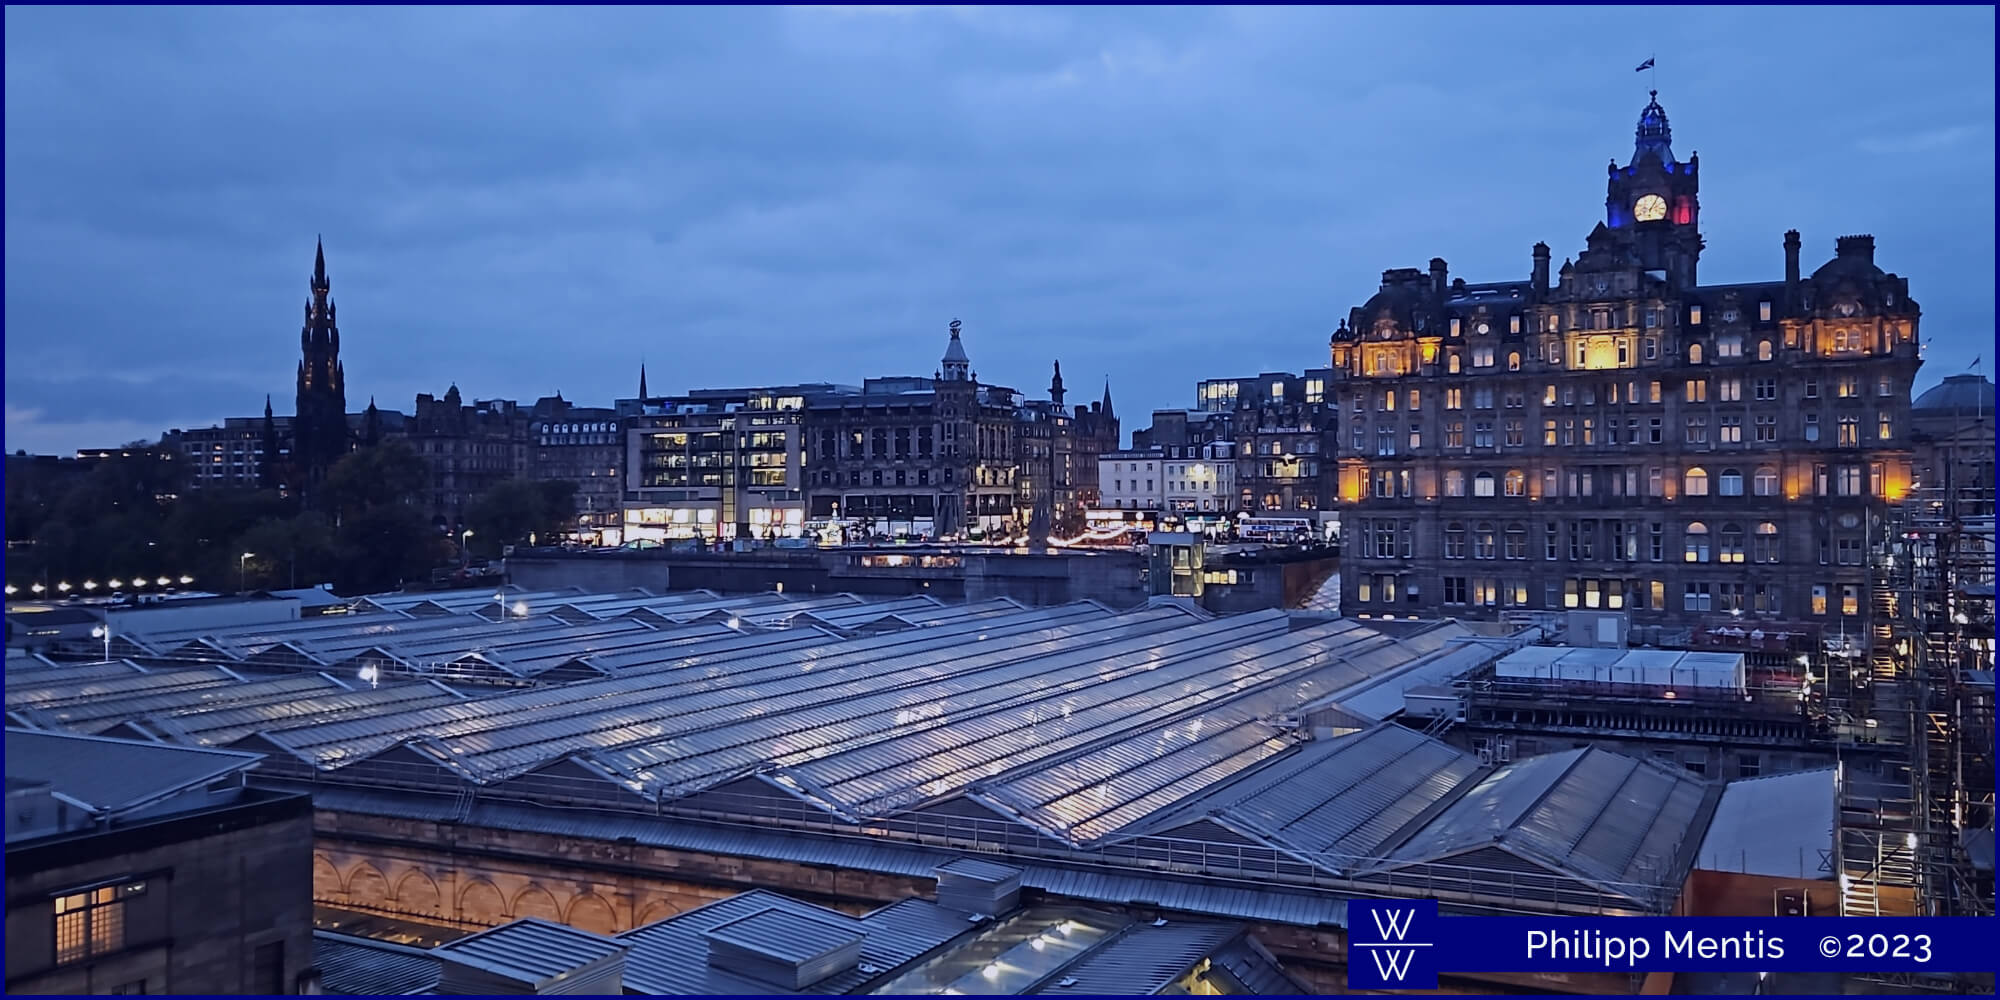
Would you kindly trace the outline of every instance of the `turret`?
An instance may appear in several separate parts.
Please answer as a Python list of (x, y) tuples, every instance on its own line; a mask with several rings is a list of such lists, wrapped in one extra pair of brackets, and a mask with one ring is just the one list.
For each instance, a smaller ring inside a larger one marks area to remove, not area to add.
[(949, 323), (950, 339), (941, 362), (940, 373), (944, 381), (966, 381), (971, 378), (969, 358), (960, 340), (961, 320), (954, 319)]

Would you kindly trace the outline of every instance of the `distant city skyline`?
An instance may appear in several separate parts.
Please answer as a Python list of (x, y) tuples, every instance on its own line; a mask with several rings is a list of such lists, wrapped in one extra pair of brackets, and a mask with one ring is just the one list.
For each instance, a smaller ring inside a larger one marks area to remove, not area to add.
[(1498, 10), (757, 9), (564, 11), (8, 9), (6, 449), (64, 453), (260, 413), (266, 394), (289, 412), (315, 237), (324, 234), (350, 404), (408, 410), (419, 391), (527, 401), (557, 392), (585, 406), (634, 395), (643, 358), (653, 391), (929, 374), (953, 317), (980, 378), (1039, 395), (1060, 358), (1073, 397), (1094, 398), (1106, 375), (1131, 430), (1154, 408), (1193, 406), (1195, 381), (1325, 365), (1328, 333), (1394, 269), (1441, 257), (1470, 282), (1526, 278), (1535, 241), (1572, 258), (1602, 211), (1603, 163), (1625, 155), (1652, 76), (1632, 68), (1651, 56), (1679, 150), (1703, 153), (1704, 283), (1766, 279), (1781, 265), (1783, 231), (1800, 229), (1808, 271), (1832, 256), (1837, 235), (1873, 233), (1881, 266), (1908, 278), (1930, 346), (1917, 391), (1993, 356), (1993, 13), (1990, 9)]

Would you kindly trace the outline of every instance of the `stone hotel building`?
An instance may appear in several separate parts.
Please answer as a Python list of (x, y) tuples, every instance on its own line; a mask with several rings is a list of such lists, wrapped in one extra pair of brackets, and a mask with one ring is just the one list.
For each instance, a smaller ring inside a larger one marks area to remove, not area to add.
[(1870, 607), (1868, 557), (1886, 508), (1910, 487), (1910, 388), (1919, 364), (1918, 309), (1905, 280), (1877, 266), (1872, 236), (1841, 236), (1832, 259), (1805, 275), (1798, 232), (1784, 234), (1782, 279), (1726, 284), (1700, 283), (1699, 156), (1675, 157), (1666, 114), (1656, 98), (1643, 109), (1630, 162), (1610, 165), (1604, 217), (1577, 258), (1551, 273), (1549, 247), (1535, 245), (1528, 280), (1476, 283), (1450, 278), (1445, 261), (1385, 272), (1379, 291), (1340, 324), (1331, 341), (1330, 404), (1338, 408), (1338, 501), (1348, 539), (1342, 599), (1356, 617), (1497, 617), (1510, 610), (1623, 609), (1639, 624), (1681, 627), (1735, 620), (1749, 628), (1799, 622), (1826, 634), (1861, 635)]

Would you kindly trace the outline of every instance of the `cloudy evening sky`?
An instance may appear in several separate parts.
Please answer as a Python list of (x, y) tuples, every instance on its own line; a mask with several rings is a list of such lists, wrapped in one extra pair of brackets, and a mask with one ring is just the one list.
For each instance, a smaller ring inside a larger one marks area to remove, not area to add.
[(980, 378), (1040, 392), (1057, 357), (1073, 394), (1094, 398), (1106, 373), (1129, 432), (1151, 408), (1192, 405), (1194, 380), (1323, 365), (1328, 331), (1375, 289), (1381, 270), (1444, 257), (1468, 281), (1525, 278), (1537, 239), (1570, 256), (1602, 214), (1606, 160), (1627, 160), (1648, 77), (1632, 68), (1652, 54), (1679, 155), (1703, 154), (1704, 281), (1780, 278), (1784, 229), (1801, 229), (1810, 271), (1845, 233), (1875, 233), (1880, 264), (1909, 278), (1931, 347), (1920, 385), (1994, 358), (1994, 13), (1984, 9), (764, 9), (24, 9), (6, 9), (5, 448), (47, 452), (111, 444), (260, 411), (267, 391), (289, 413), (315, 233), (325, 234), (351, 402), (405, 409), (418, 391), (530, 400), (553, 391), (589, 404), (633, 394), (642, 356), (654, 390), (931, 373), (956, 316)]

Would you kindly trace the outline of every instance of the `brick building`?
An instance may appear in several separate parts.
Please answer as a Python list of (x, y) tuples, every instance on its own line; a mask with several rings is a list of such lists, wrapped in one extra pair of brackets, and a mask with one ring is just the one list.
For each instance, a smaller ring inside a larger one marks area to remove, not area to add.
[(1699, 161), (1676, 159), (1665, 112), (1655, 99), (1643, 109), (1630, 162), (1609, 167), (1605, 219), (1552, 277), (1548, 246), (1536, 244), (1529, 279), (1472, 284), (1449, 277), (1446, 262), (1385, 272), (1379, 291), (1342, 321), (1332, 338), (1327, 403), (1340, 409), (1338, 489), (1347, 539), (1343, 603), (1356, 615), (1495, 617), (1507, 610), (1623, 609), (1644, 623), (1684, 628), (1723, 614), (1748, 621), (1800, 621), (1860, 635), (1870, 606), (1866, 560), (1883, 509), (1903, 496), (1910, 484), (1910, 386), (1918, 366), (1917, 307), (1904, 280), (1877, 267), (1872, 236), (1841, 237), (1832, 260), (1804, 276), (1798, 233), (1785, 234), (1781, 280), (1699, 284)]

